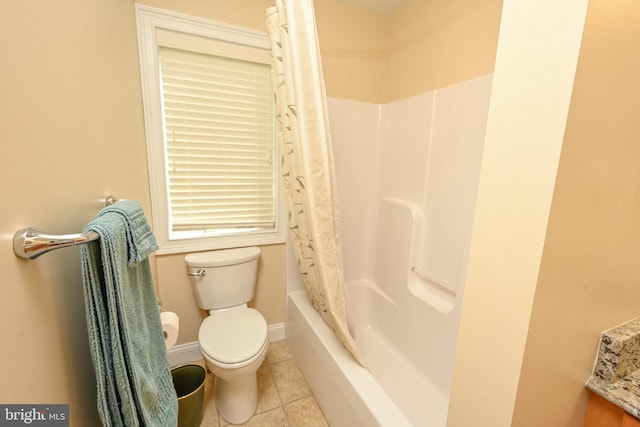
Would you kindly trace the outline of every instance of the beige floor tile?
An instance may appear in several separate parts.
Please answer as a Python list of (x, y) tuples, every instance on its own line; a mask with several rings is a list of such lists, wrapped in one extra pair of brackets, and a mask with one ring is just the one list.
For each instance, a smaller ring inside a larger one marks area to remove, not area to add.
[(203, 420), (200, 427), (220, 427), (219, 417), (213, 393), (214, 376), (211, 372), (207, 372), (207, 378), (205, 383), (204, 404), (204, 413)]
[[(259, 368), (257, 373), (258, 387), (258, 405), (256, 411), (256, 415), (276, 408), (280, 408), (282, 404), (279, 397), (269, 366), (265, 363)], [(205, 389), (205, 416), (201, 427), (222, 427), (231, 425), (218, 414), (215, 404), (213, 389), (213, 375), (210, 374), (211, 381), (206, 384)], [(214, 424), (214, 417), (219, 417), (217, 420), (218, 424)], [(213, 412), (209, 415), (208, 411), (210, 407)], [(205, 419), (210, 424), (204, 424)]]
[(215, 407), (212, 409), (205, 409), (203, 419), (200, 427), (220, 427), (220, 419), (217, 411)]
[(309, 387), (301, 372), (297, 363), (294, 359), (290, 359), (277, 363), (271, 365), (271, 370), (281, 401), (285, 404), (304, 397), (311, 395)]
[(328, 424), (313, 395), (308, 397), (295, 401), (285, 405), (285, 411), (290, 427), (328, 427)]
[(281, 402), (279, 396), (270, 368), (268, 364), (264, 364), (257, 370), (258, 392), (258, 405), (256, 410), (256, 414), (259, 414), (268, 410), (281, 406)]
[[(241, 426), (256, 427), (328, 427), (328, 423), (324, 417), (303, 376), (296, 361), (292, 356), (285, 341), (270, 343), (266, 360), (257, 372), (258, 386), (258, 405), (255, 416)], [(218, 414), (213, 393), (214, 385), (214, 375), (208, 371), (205, 387), (204, 415), (201, 427), (222, 427), (231, 425)], [(194, 362), (204, 366), (203, 360)]]
[(270, 343), (268, 349), (266, 358), (270, 364), (277, 363), (286, 360), (292, 359), (293, 357), (289, 351), (286, 341), (283, 340)]
[(287, 421), (285, 413), (282, 407), (280, 407), (255, 415), (249, 420), (245, 423), (239, 425), (239, 426), (254, 427), (288, 427), (289, 425)]

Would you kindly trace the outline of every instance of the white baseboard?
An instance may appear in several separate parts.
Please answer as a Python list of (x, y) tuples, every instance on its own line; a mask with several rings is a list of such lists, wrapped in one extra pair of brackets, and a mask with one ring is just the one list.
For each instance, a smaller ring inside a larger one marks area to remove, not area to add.
[[(189, 343), (177, 345), (167, 350), (167, 354), (169, 365), (172, 367), (194, 362), (202, 359), (199, 343), (197, 341)], [(281, 323), (268, 326), (268, 334), (270, 342), (280, 341), (285, 339), (285, 323)]]
[(177, 366), (194, 362), (202, 359), (202, 358), (198, 341), (189, 343), (178, 345), (172, 347), (167, 350), (167, 356), (170, 368), (171, 367)]
[(277, 324), (271, 325), (268, 328), (269, 341), (272, 342), (281, 341), (285, 339), (285, 323), (281, 323)]

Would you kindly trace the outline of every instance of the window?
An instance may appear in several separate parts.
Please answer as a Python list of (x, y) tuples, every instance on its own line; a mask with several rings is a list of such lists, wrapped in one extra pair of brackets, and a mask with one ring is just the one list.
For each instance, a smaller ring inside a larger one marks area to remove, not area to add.
[(138, 27), (154, 231), (160, 247), (159, 253), (283, 242), (284, 236), (280, 222), (273, 103), (267, 34), (137, 5)]

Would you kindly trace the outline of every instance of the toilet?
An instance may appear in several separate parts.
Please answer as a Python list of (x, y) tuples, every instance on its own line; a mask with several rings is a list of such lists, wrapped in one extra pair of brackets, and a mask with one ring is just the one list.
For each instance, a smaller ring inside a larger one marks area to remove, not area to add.
[(268, 330), (266, 321), (258, 311), (246, 305), (253, 298), (260, 250), (257, 246), (188, 254), (185, 258), (198, 306), (209, 313), (199, 328), (198, 339), (200, 348), (208, 369), (215, 375), (214, 394), (217, 408), (224, 419), (233, 424), (245, 423), (256, 411), (258, 392), (256, 374), (266, 355), (268, 344)]

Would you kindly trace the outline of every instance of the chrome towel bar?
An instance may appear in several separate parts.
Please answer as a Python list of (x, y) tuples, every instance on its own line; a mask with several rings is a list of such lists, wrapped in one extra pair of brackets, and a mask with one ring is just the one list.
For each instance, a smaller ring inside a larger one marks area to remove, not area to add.
[[(17, 231), (14, 235), (13, 242), (13, 249), (16, 256), (23, 259), (28, 259), (32, 260), (47, 252), (57, 249), (81, 244), (99, 239), (99, 235), (92, 231), (85, 233), (58, 235), (49, 234), (33, 227), (28, 227)], [(119, 199), (113, 196), (107, 196), (105, 199), (105, 206), (111, 205), (117, 202)]]

